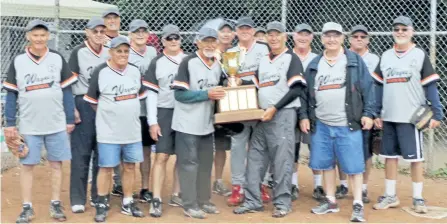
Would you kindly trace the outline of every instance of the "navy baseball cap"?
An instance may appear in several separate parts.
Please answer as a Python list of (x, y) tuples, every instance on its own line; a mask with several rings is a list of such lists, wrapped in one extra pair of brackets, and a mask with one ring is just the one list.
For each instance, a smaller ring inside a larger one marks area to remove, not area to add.
[(47, 30), (48, 31), (49, 31), (49, 27), (47, 23), (46, 22), (39, 19), (34, 19), (36, 20), (31, 20), (27, 25), (25, 28), (25, 31), (28, 32), (32, 30), (37, 27), (41, 27)]
[(295, 28), (295, 32), (299, 33), (300, 32), (305, 31), (309, 31), (307, 32), (313, 33), (313, 30), (311, 26), (307, 24), (303, 23), (304, 24), (298, 24)]
[(129, 31), (132, 32), (136, 32), (138, 29), (143, 28), (148, 29), (149, 26), (148, 25), (144, 20), (138, 19), (136, 19), (132, 21), (131, 22), (129, 25)]
[(218, 38), (218, 34), (216, 30), (211, 28), (205, 27), (204, 27), (200, 29), (196, 38), (198, 40), (202, 40), (209, 37), (217, 39)]
[(219, 32), (221, 30), (225, 27), (227, 27), (231, 29), (232, 30), (234, 30), (234, 26), (229, 22), (224, 20), (218, 27)]
[(171, 35), (175, 35), (180, 36), (180, 32), (179, 27), (175, 25), (170, 24), (165, 26), (164, 26), (162, 30), (162, 38), (165, 39), (169, 36)]
[(393, 26), (396, 25), (413, 26), (413, 22), (412, 21), (409, 17), (404, 16), (400, 16), (395, 19), (394, 18), (393, 25)]
[(110, 9), (106, 9), (103, 13), (102, 16), (103, 18), (110, 14), (114, 14), (120, 17), (120, 13), (118, 9), (119, 8), (108, 8)]
[(266, 30), (267, 32), (272, 31), (274, 30), (279, 32), (282, 33), (286, 32), (286, 28), (283, 23), (276, 21), (272, 21), (274, 22), (271, 22), (267, 24), (267, 28)]
[(125, 44), (129, 46), (130, 46), (129, 40), (125, 37), (120, 35), (121, 36), (118, 36), (112, 39), (110, 43), (110, 47), (112, 48), (116, 48), (123, 44)]
[(368, 34), (368, 30), (365, 26), (361, 25), (357, 25), (353, 27), (352, 26), (351, 33), (352, 34), (359, 31), (363, 32), (367, 34)]
[(86, 26), (87, 29), (93, 29), (97, 27), (98, 26), (104, 26), (105, 28), (104, 20), (102, 18), (96, 17), (92, 17), (94, 18), (91, 18), (88, 22)]
[(252, 28), (254, 28), (254, 21), (249, 17), (242, 17), (237, 20), (236, 27), (238, 28), (242, 26), (248, 26)]

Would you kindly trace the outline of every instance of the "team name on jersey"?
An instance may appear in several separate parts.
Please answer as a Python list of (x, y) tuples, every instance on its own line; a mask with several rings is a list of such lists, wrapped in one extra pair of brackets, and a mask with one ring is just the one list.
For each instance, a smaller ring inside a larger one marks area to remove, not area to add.
[(317, 81), (316, 79), (317, 87), (317, 91), (321, 91), (333, 89), (339, 89), (344, 87), (346, 82), (346, 78), (344, 77), (333, 77), (329, 74), (324, 74), (320, 76), (319, 76)]

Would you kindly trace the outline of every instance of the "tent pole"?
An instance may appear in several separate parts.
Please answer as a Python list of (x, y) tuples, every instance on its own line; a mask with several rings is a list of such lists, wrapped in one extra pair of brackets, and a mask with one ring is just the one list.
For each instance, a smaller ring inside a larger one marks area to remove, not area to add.
[(54, 20), (55, 30), (55, 50), (60, 50), (58, 49), (59, 41), (59, 36), (60, 24), (60, 0), (55, 0), (55, 16)]

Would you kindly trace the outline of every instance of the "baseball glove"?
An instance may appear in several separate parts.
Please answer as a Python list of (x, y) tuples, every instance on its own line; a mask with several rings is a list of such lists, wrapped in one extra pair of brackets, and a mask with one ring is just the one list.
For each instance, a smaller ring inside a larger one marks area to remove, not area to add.
[(29, 150), (24, 141), (23, 137), (19, 135), (19, 137), (15, 138), (6, 138), (6, 143), (8, 148), (12, 153), (14, 155), (17, 157), (21, 158), (25, 158), (28, 155), (29, 151)]
[(425, 105), (420, 107), (419, 107), (413, 115), (410, 121), (411, 123), (415, 125), (417, 129), (422, 130), (423, 130), (429, 127), (430, 121), (433, 117), (433, 112), (430, 107), (431, 106)]

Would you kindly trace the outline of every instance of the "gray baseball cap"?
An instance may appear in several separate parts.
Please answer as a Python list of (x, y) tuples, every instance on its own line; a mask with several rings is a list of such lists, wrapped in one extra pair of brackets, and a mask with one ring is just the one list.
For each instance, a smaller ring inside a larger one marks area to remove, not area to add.
[(399, 25), (409, 26), (413, 26), (413, 24), (412, 20), (408, 17), (402, 16), (398, 16), (400, 17), (395, 18), (393, 22), (393, 26), (396, 25), (401, 24)]
[(256, 28), (255, 34), (259, 32), (267, 33), (266, 32), (266, 31), (263, 27), (260, 27)]
[(220, 25), (219, 23), (218, 29), (219, 31), (223, 29), (224, 27), (228, 27), (232, 30), (234, 30), (234, 26), (229, 22), (227, 21), (223, 21)]
[(112, 48), (116, 48), (121, 45), (124, 44), (125, 44), (130, 46), (130, 44), (127, 38), (123, 36), (119, 35), (121, 36), (118, 36), (112, 39), (110, 43), (110, 47)]
[(357, 25), (353, 27), (352, 26), (351, 33), (352, 34), (359, 31), (363, 32), (367, 34), (368, 34), (368, 29), (363, 25)]
[(131, 22), (129, 25), (129, 30), (130, 32), (134, 32), (141, 28), (149, 29), (148, 28), (149, 26), (148, 25), (144, 20), (138, 19), (136, 19), (132, 21)]
[(47, 29), (45, 30), (49, 31), (49, 27), (47, 23), (46, 22), (39, 19), (34, 19), (29, 22), (25, 28), (25, 31), (28, 32), (32, 30), (37, 27), (41, 27)]
[(300, 32), (305, 31), (309, 31), (307, 32), (313, 33), (313, 30), (311, 26), (307, 24), (303, 23), (302, 24), (298, 24), (295, 28), (295, 32), (299, 33)]
[(236, 27), (247, 26), (252, 27), (250, 28), (254, 28), (255, 24), (254, 26), (254, 21), (249, 17), (242, 17), (237, 20)]
[(103, 13), (102, 16), (103, 18), (110, 14), (114, 14), (120, 17), (120, 13), (118, 9), (119, 8), (108, 8), (110, 9), (106, 9)]
[(343, 30), (341, 25), (337, 23), (333, 22), (328, 22), (323, 25), (322, 33), (325, 33), (330, 31), (334, 31), (338, 32), (343, 33)]
[(92, 17), (94, 18), (91, 18), (88, 22), (86, 26), (86, 29), (93, 29), (97, 27), (98, 26), (102, 26), (106, 27), (105, 26), (103, 18), (96, 17)]
[(162, 30), (162, 38), (164, 39), (171, 35), (176, 35), (180, 36), (180, 34), (179, 27), (175, 25), (170, 24), (165, 26), (164, 26)]
[(282, 33), (286, 32), (286, 28), (283, 23), (276, 21), (272, 21), (274, 22), (271, 22), (267, 24), (267, 28), (266, 31), (268, 32), (274, 30), (278, 31), (278, 32)]
[(196, 38), (196, 40), (202, 40), (209, 37), (217, 39), (218, 37), (217, 31), (214, 29), (206, 27), (204, 27), (200, 29)]

